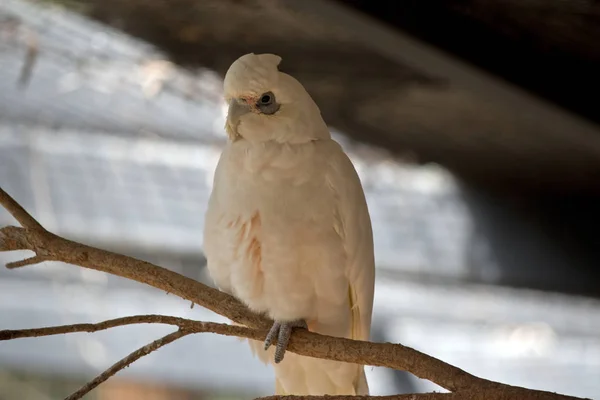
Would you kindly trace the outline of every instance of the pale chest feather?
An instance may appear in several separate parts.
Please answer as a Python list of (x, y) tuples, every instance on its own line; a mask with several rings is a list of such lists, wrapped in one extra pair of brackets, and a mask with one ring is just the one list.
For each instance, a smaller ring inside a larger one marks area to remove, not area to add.
[(265, 144), (259, 147), (245, 143), (234, 143), (225, 150), (219, 164), (207, 214), (205, 232), (205, 250), (211, 275), (219, 287), (231, 292), (257, 311), (267, 311), (275, 318), (311, 318), (323, 321), (339, 322), (344, 315), (338, 311), (347, 305), (347, 282), (344, 276), (345, 253), (339, 220), (336, 214), (335, 192), (327, 178), (329, 158), (327, 144), (313, 142), (302, 145)]

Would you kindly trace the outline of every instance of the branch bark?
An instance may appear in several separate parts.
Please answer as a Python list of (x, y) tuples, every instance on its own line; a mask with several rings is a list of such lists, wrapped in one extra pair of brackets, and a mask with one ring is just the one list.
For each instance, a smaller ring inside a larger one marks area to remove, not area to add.
[[(195, 321), (174, 317), (154, 315), (126, 317), (94, 324), (82, 324), (34, 329), (0, 331), (0, 340), (52, 335), (75, 332), (93, 332), (118, 326), (141, 323), (157, 323), (177, 325), (184, 334), (209, 332), (263, 341), (272, 322), (263, 316), (254, 314), (235, 298), (184, 276), (153, 264), (115, 253), (99, 249), (62, 238), (47, 231), (12, 198), (0, 188), (0, 202), (24, 227), (8, 226), (0, 229), (0, 251), (29, 250), (35, 252), (35, 256), (21, 262), (13, 263), (11, 266), (28, 265), (47, 260), (59, 261), (109, 273), (150, 285), (201, 305), (244, 326)], [(431, 399), (469, 399), (504, 400), (579, 399), (574, 397), (506, 385), (476, 377), (456, 367), (406, 346), (398, 344), (365, 342), (322, 335), (302, 330), (296, 330), (290, 339), (288, 350), (300, 355), (366, 365), (379, 366), (408, 371), (420, 378), (429, 380), (452, 392), (456, 397), (431, 392)], [(128, 361), (126, 357), (94, 380), (98, 384), (112, 375), (108, 371), (114, 370), (113, 374), (119, 370), (118, 366)], [(143, 355), (142, 348), (128, 356), (137, 359)], [(133, 354), (142, 354), (136, 358)]]

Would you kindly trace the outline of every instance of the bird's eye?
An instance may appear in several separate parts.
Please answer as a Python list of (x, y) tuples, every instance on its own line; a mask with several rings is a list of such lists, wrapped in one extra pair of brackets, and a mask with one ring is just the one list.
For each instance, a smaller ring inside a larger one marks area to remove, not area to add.
[(264, 114), (271, 115), (275, 113), (279, 110), (279, 105), (276, 101), (275, 96), (272, 92), (266, 92), (261, 95), (256, 104), (256, 106), (260, 112)]
[(267, 104), (271, 103), (271, 99), (272, 99), (270, 94), (264, 94), (261, 98), (260, 100), (261, 104)]

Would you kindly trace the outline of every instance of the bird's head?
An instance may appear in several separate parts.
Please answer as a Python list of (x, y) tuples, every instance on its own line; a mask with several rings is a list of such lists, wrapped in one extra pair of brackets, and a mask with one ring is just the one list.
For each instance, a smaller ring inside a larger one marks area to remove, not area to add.
[(319, 109), (305, 89), (296, 79), (277, 70), (282, 57), (272, 54), (258, 54), (250, 53), (239, 58), (229, 67), (224, 80), (225, 99), (229, 104), (226, 126), (227, 134), (232, 141), (244, 139), (254, 142), (276, 141), (282, 143), (302, 143), (330, 137), (328, 129), (321, 117)]

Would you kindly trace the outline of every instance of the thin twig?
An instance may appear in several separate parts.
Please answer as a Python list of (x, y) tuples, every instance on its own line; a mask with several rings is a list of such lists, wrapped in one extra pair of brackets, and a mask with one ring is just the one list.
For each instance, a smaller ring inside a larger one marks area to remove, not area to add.
[(31, 265), (37, 264), (46, 261), (48, 261), (48, 258), (41, 256), (35, 255), (35, 256), (22, 260), (8, 263), (6, 264), (6, 268), (10, 269), (14, 269), (26, 266)]
[(0, 203), (23, 227), (28, 229), (45, 230), (39, 222), (34, 218), (17, 202), (7, 193), (0, 187)]
[(91, 381), (69, 396), (64, 399), (67, 400), (75, 400), (79, 399), (115, 374), (140, 358), (147, 355), (152, 352), (180, 338), (191, 333), (183, 330), (178, 330), (138, 349), (119, 361), (103, 372)]
[(227, 336), (231, 336), (242, 337), (251, 339), (262, 340), (266, 334), (267, 330), (258, 330), (242, 326), (211, 322), (197, 321), (178, 317), (159, 315), (139, 315), (119, 318), (108, 320), (98, 323), (86, 323), (55, 326), (40, 328), (12, 330), (0, 330), (0, 341), (13, 340), (13, 339), (39, 337), (81, 332), (86, 332), (90, 333), (110, 329), (116, 327), (137, 324), (164, 324), (176, 326), (183, 330), (192, 333), (200, 333), (209, 332)]

